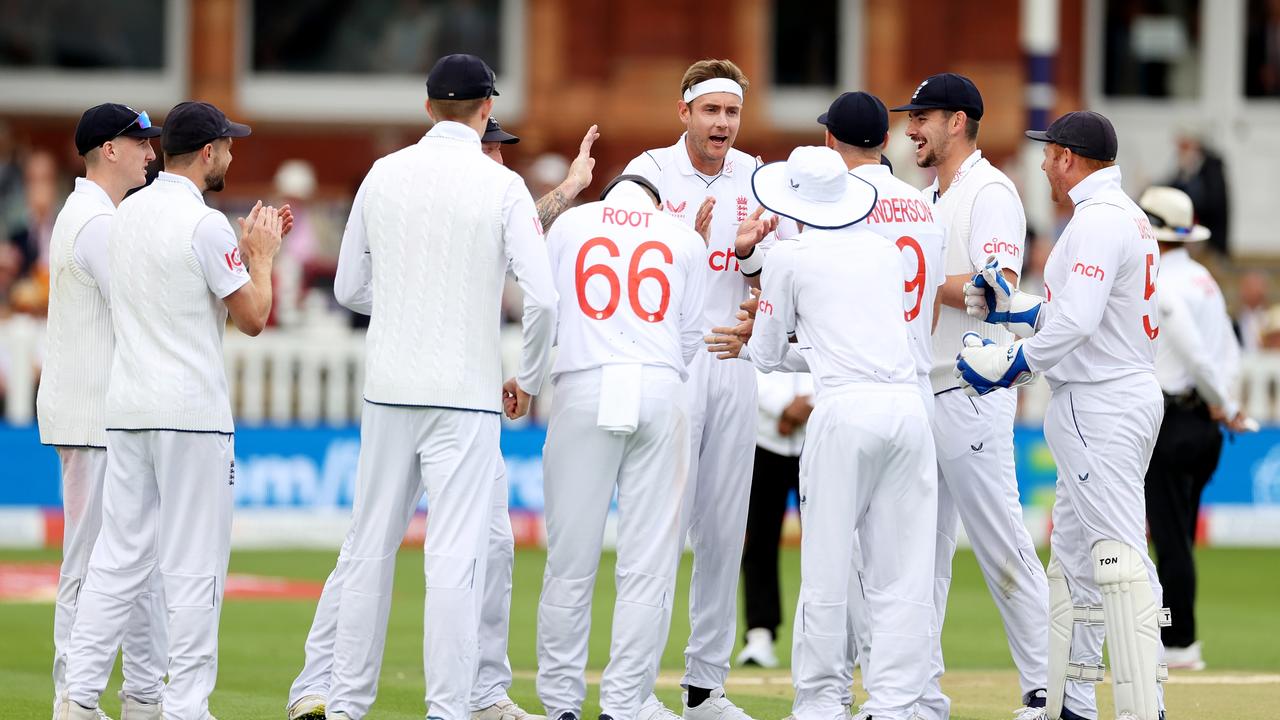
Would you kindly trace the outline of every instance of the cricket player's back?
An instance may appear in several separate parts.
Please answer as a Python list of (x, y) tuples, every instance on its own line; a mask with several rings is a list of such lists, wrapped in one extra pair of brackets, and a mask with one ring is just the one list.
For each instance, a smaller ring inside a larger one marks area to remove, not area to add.
[(559, 301), (557, 340), (559, 351), (552, 376), (615, 364), (636, 364), (669, 367), (686, 378), (686, 365), (702, 347), (700, 322), (706, 273), (700, 267), (706, 249), (699, 235), (682, 222), (664, 214), (638, 185), (626, 183), (611, 191), (605, 200), (578, 206), (559, 217), (548, 236), (548, 248)]
[(769, 313), (775, 300), (769, 297), (769, 289), (776, 286), (767, 276), (776, 270), (790, 275), (781, 285), (790, 288), (796, 321), (794, 329), (800, 353), (805, 356), (818, 385), (824, 389), (857, 383), (914, 383), (915, 366), (903, 310), (904, 267), (898, 248), (886, 238), (863, 228), (845, 228), (837, 230), (807, 230), (793, 242), (778, 243), (765, 267), (764, 293), (759, 311)]
[[(478, 148), (452, 138), (428, 134), (418, 143), (377, 160), (365, 182), (362, 211), (372, 269), (373, 312), (369, 329), (365, 397), (374, 402), (446, 406), (498, 410), (495, 391), (502, 383), (499, 348), (501, 287), (507, 262), (505, 251), (504, 200), (512, 183), (521, 182), (515, 174), (479, 153)], [(487, 389), (484, 402), (473, 396)], [(452, 387), (467, 397), (452, 397)]]

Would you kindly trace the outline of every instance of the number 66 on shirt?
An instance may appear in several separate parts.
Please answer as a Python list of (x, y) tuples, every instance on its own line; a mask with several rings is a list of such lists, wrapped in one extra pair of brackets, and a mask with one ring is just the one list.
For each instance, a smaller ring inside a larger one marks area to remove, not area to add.
[[(703, 349), (699, 322), (706, 282), (705, 247), (701, 237), (688, 226), (660, 212), (648, 194), (636, 191), (610, 194), (610, 200), (590, 203), (569, 210), (557, 220), (547, 238), (555, 284), (561, 297), (557, 336), (558, 354), (552, 376), (612, 364), (665, 365), (685, 375), (686, 360)], [(620, 225), (615, 219), (623, 214), (636, 220)]]

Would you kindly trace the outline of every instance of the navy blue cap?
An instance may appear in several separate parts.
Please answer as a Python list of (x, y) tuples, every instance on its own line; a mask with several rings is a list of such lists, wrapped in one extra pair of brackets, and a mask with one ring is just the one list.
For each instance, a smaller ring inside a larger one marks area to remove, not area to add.
[(1059, 117), (1044, 131), (1026, 131), (1026, 137), (1041, 142), (1053, 143), (1071, 149), (1075, 154), (1103, 161), (1114, 161), (1118, 152), (1118, 140), (1113, 124), (1104, 116), (1094, 111), (1074, 111)]
[(495, 74), (482, 59), (474, 55), (466, 54), (451, 54), (440, 58), (431, 69), (427, 79), (428, 97), (432, 99), (461, 100), (486, 98), (500, 95), (495, 87)]
[(250, 127), (243, 124), (231, 122), (221, 110), (209, 103), (194, 101), (188, 101), (174, 106), (167, 115), (161, 142), (163, 152), (169, 155), (178, 155), (198, 150), (217, 139), (226, 137), (235, 138), (248, 136), (251, 132)]
[(495, 117), (491, 115), (488, 119), (485, 133), (481, 136), (481, 141), (485, 143), (496, 142), (504, 144), (516, 144), (520, 142), (520, 138), (503, 130)]
[(876, 147), (884, 143), (889, 125), (887, 111), (882, 101), (874, 95), (860, 91), (843, 93), (831, 104), (828, 110), (817, 118), (817, 122), (825, 126), (837, 140), (850, 145), (867, 148)]
[(974, 83), (967, 77), (954, 73), (941, 73), (929, 77), (918, 86), (907, 104), (892, 108), (894, 112), (931, 109), (935, 108), (954, 111), (963, 111), (974, 120), (980, 120), (983, 114), (983, 102), (981, 96)]
[(140, 112), (121, 104), (105, 103), (90, 108), (83, 113), (75, 131), (75, 142), (77, 151), (81, 156), (119, 136), (125, 136), (141, 138), (153, 138), (162, 134), (161, 126), (153, 126), (146, 112)]

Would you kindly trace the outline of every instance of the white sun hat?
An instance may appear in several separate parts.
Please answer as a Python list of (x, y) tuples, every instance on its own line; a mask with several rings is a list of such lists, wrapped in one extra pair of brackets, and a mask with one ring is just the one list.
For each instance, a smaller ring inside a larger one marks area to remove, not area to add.
[(1200, 242), (1209, 238), (1212, 234), (1206, 227), (1194, 223), (1193, 205), (1189, 196), (1184, 192), (1176, 188), (1164, 186), (1151, 186), (1143, 193), (1138, 203), (1150, 218), (1157, 240), (1165, 242)]
[(816, 146), (803, 146), (795, 148), (786, 161), (769, 163), (757, 168), (752, 177), (753, 191), (760, 204), (775, 214), (793, 219), (807, 227), (819, 229), (837, 229), (859, 222), (870, 214), (879, 196), (874, 186), (849, 172), (841, 156), (833, 149)]

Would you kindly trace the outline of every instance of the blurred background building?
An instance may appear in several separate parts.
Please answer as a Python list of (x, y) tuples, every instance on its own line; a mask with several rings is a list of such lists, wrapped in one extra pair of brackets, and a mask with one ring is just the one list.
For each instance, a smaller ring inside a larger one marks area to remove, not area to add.
[[(71, 141), (76, 120), (86, 107), (105, 101), (124, 102), (162, 122), (167, 108), (187, 99), (209, 100), (255, 131), (237, 144), (225, 191), (208, 199), (230, 215), (241, 214), (257, 199), (291, 202), (299, 219), (279, 262), (275, 332), (251, 342), (228, 332), (228, 365), (241, 424), (349, 427), (359, 413), (363, 341), (360, 323), (332, 303), (331, 281), (350, 198), (374, 159), (420, 138), (428, 123), (423, 107), (426, 70), (443, 54), (466, 51), (483, 56), (499, 74), (495, 116), (523, 141), (505, 152), (508, 165), (522, 173), (536, 196), (559, 182), (588, 125), (600, 125), (595, 180), (587, 199), (643, 149), (672, 144), (682, 129), (675, 115), (680, 77), (692, 60), (731, 57), (751, 80), (737, 147), (768, 160), (783, 159), (794, 145), (821, 143), (816, 117), (843, 90), (864, 89), (898, 105), (930, 74), (957, 71), (973, 78), (986, 99), (979, 145), (1020, 184), (1032, 229), (1024, 281), (1033, 286), (1064, 219), (1052, 209), (1039, 167), (1040, 149), (1024, 142), (1022, 132), (1071, 109), (1090, 108), (1111, 116), (1121, 136), (1119, 162), (1133, 196), (1149, 184), (1173, 182), (1187, 190), (1216, 239), (1200, 252), (1225, 289), (1248, 354), (1243, 383), (1252, 414), (1274, 421), (1280, 364), (1280, 311), (1271, 304), (1280, 248), (1272, 194), (1280, 185), (1280, 0), (1000, 0), (981, 2), (850, 0), (695, 2), (670, 0), (0, 0), (0, 399), (11, 427), (27, 427), (32, 420), (47, 288), (45, 257), (52, 221), (82, 166)], [(900, 124), (892, 127), (889, 153), (899, 175), (921, 186), (930, 180), (914, 164)], [(1279, 452), (1253, 489), (1280, 504)], [(1034, 424), (1042, 407), (1032, 391), (1024, 404), (1024, 420)]]

